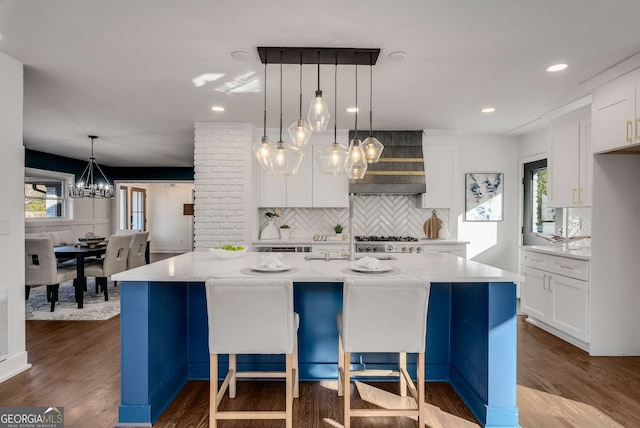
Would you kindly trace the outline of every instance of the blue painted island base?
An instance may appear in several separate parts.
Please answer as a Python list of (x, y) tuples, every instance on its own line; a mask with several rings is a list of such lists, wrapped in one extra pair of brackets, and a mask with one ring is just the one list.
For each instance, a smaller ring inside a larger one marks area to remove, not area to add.
[[(518, 427), (518, 412), (516, 404), (516, 288), (514, 283), (432, 283), (427, 324), (426, 375), (427, 381), (449, 382), (456, 392), (481, 424), (487, 427)], [(122, 282), (121, 287), (121, 336), (122, 358), (121, 405), (119, 411), (119, 426), (153, 424), (188, 380), (208, 380), (209, 364), (206, 300), (203, 282)], [(300, 314), (299, 339), (300, 381), (337, 380), (338, 336), (335, 320), (342, 307), (342, 283), (315, 283), (301, 282), (294, 285), (294, 309)], [(239, 370), (284, 370), (284, 357), (280, 355), (242, 355), (238, 357)], [(397, 369), (397, 354), (352, 354), (351, 365), (353, 369), (368, 368)], [(408, 355), (408, 369), (415, 377), (416, 355)], [(227, 366), (226, 356), (220, 356), (220, 377), (226, 376)]]

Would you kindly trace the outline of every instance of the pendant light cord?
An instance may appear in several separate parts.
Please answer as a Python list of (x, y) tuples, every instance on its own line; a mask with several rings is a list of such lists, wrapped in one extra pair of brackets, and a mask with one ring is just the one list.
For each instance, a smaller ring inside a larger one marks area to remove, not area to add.
[(267, 108), (267, 59), (265, 54), (265, 58), (264, 79), (264, 108), (263, 129), (263, 137), (267, 138), (266, 137), (266, 130)]
[(355, 138), (353, 139), (357, 140), (358, 138), (358, 130), (357, 126), (358, 120), (358, 70), (358, 55), (356, 51), (355, 56), (355, 110), (356, 108), (355, 115)]
[(336, 116), (334, 119), (334, 144), (337, 144), (337, 72), (338, 62), (337, 53), (336, 55), (335, 63), (334, 84), (334, 111), (336, 112)]
[(371, 60), (370, 63), (370, 116), (370, 136), (372, 136), (372, 71), (373, 65)]
[(299, 100), (299, 117), (301, 120), (302, 116), (302, 81), (303, 77), (302, 72), (303, 58), (303, 54), (301, 51), (300, 56), (300, 78), (299, 93), (300, 91)]
[(318, 85), (317, 91), (320, 91), (320, 51), (318, 51), (318, 60), (317, 73), (318, 79), (317, 77)]
[(282, 142), (282, 119), (283, 115), (282, 112), (282, 81), (283, 77), (282, 70), (282, 49), (280, 52), (280, 120), (279, 139), (279, 143)]

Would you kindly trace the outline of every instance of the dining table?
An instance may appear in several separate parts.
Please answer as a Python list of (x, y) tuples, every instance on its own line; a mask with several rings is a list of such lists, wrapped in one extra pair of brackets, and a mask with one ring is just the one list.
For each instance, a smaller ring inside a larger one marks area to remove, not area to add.
[(75, 257), (76, 261), (77, 281), (74, 282), (75, 288), (75, 298), (79, 309), (83, 308), (84, 299), (83, 298), (83, 293), (86, 288), (86, 278), (84, 273), (85, 261), (87, 257), (100, 257), (106, 253), (106, 244), (100, 244), (96, 246), (90, 246), (78, 244), (74, 245), (57, 246), (53, 248), (57, 259), (70, 259)]

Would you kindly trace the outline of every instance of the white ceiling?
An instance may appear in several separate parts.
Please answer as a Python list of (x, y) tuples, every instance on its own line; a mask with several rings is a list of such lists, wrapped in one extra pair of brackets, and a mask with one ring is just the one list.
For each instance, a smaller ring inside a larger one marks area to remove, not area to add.
[[(0, 51), (25, 64), (24, 143), (27, 148), (80, 159), (88, 158), (90, 133), (101, 137), (94, 145), (98, 162), (113, 166), (193, 166), (193, 123), (197, 121), (243, 121), (262, 127), (263, 93), (223, 93), (215, 89), (244, 73), (255, 73), (262, 83), (263, 69), (256, 46), (296, 46), (381, 48), (381, 55), (374, 69), (374, 128), (388, 130), (445, 129), (466, 134), (514, 135), (546, 113), (590, 94), (580, 83), (640, 51), (640, 0), (410, 0), (294, 1), (132, 0), (0, 0)], [(338, 128), (353, 128), (353, 116), (344, 110), (355, 102), (353, 66), (343, 66), (338, 73)], [(284, 65), (284, 128), (298, 118), (298, 65)], [(278, 127), (278, 65), (269, 66), (267, 83), (268, 127)], [(359, 128), (368, 128), (368, 67), (359, 68)], [(316, 66), (304, 66), (304, 116), (316, 86)], [(321, 83), (333, 113), (333, 67), (323, 65)], [(226, 73), (220, 80), (196, 89), (190, 79), (207, 72)], [(543, 69), (557, 62), (568, 62), (569, 68), (562, 73), (548, 74)], [(406, 51), (409, 57), (400, 63), (388, 59), (389, 52)], [(232, 59), (231, 52), (240, 50), (250, 54), (245, 61)], [(491, 115), (479, 113), (488, 104), (498, 109)], [(224, 105), (226, 112), (212, 113), (211, 105)], [(311, 10), (312, 5), (322, 5), (322, 10)]]

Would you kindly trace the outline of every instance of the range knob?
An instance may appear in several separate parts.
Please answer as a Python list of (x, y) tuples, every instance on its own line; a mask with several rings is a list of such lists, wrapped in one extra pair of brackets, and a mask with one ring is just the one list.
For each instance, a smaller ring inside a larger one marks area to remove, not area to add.
[(415, 251), (414, 247), (409, 247), (409, 252), (413, 253)]
[(422, 247), (417, 247), (416, 250), (417, 253), (422, 253), (423, 249)]
[(366, 246), (365, 252), (366, 250), (366, 252), (370, 252), (372, 249), (372, 247), (370, 246)]
[(392, 245), (390, 244), (389, 244), (385, 246), (385, 252), (393, 252), (394, 250)]
[(407, 247), (402, 247), (402, 252), (407, 252)]

